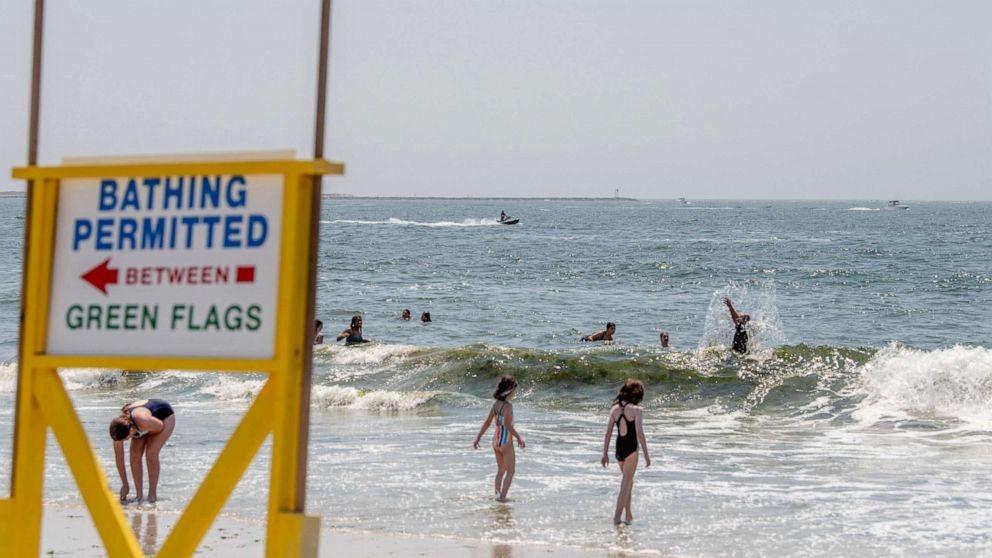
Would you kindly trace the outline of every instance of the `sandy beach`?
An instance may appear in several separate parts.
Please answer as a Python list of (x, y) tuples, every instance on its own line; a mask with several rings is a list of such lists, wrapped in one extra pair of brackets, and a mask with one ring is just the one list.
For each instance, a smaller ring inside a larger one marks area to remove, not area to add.
[[(474, 540), (406, 536), (336, 530), (325, 526), (321, 532), (319, 556), (345, 556), (355, 558), (377, 557), (506, 558), (568, 557), (641, 556), (646, 554), (632, 554), (619, 549), (612, 551), (595, 551), (574, 547), (519, 543), (492, 543)], [(85, 509), (73, 507), (47, 505), (44, 512), (41, 555), (79, 558), (105, 556), (102, 543)], [(216, 521), (195, 554), (205, 557), (264, 556), (264, 523), (221, 516)], [(167, 537), (179, 516), (149, 508), (131, 506), (124, 511), (144, 553), (153, 556)]]

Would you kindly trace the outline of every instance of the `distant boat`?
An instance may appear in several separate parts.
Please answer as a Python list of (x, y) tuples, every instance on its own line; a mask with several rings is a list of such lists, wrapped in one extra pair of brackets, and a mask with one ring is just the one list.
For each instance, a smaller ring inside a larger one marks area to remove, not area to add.
[(508, 219), (498, 221), (500, 224), (509, 225), (514, 225), (518, 223), (519, 223), (520, 219), (518, 218), (506, 218)]
[(903, 206), (899, 200), (890, 200), (887, 205), (887, 209), (899, 209), (904, 210), (909, 209), (909, 206), (904, 205)]
[(689, 201), (684, 197), (681, 197), (677, 199), (680, 202), (684, 205), (689, 205), (692, 203)]

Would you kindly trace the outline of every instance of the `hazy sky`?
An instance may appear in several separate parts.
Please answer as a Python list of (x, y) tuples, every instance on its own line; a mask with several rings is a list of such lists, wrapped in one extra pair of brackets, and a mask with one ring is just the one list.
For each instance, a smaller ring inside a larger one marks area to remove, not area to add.
[[(347, 164), (347, 176), (329, 181), (331, 191), (380, 195), (587, 196), (620, 194), (643, 198), (992, 199), (992, 1), (740, 1), (334, 0), (327, 154)], [(247, 0), (48, 1), (41, 139), (41, 162), (54, 163), (64, 156), (294, 148), (303, 156), (311, 153), (318, 1), (266, 2)], [(6, 168), (25, 163), (32, 1), (6, 0), (0, 26), (0, 190), (21, 188)]]

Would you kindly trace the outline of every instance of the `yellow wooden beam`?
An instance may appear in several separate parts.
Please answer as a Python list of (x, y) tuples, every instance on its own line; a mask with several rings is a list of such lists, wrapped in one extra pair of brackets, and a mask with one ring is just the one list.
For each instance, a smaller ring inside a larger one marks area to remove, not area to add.
[(279, 371), (272, 376), (280, 406), (274, 418), (273, 440), (266, 552), (266, 556), (293, 556), (283, 552), (299, 538), (299, 531), (276, 519), (283, 513), (302, 511), (301, 503), (297, 501), (297, 486), (301, 472), (298, 467), (298, 452), (300, 440), (300, 389), (302, 367), (303, 343), (313, 341), (300, 339), (299, 326), (305, 318), (305, 298), (298, 294), (306, 291), (308, 278), (306, 267), (310, 234), (309, 214), (312, 182), (304, 177), (296, 176), (287, 181), (284, 203), (284, 221), (279, 303), (280, 311), (276, 345), (283, 358)]
[(158, 553), (158, 558), (183, 557), (192, 555), (248, 467), (252, 459), (271, 430), (275, 405), (275, 395), (271, 378), (263, 388), (235, 431)]
[(12, 535), (14, 503), (12, 499), (0, 499), (0, 556), (13, 556), (14, 551)]
[(51, 426), (75, 479), (80, 492), (103, 543), (108, 556), (140, 558), (144, 556), (134, 534), (127, 523), (119, 504), (117, 495), (112, 492), (101, 465), (90, 444), (86, 433), (79, 421), (71, 401), (56, 370), (42, 370), (34, 375), (38, 392), (46, 394), (40, 406), (47, 421)]
[(264, 175), (268, 174), (319, 175), (331, 174), (340, 175), (344, 173), (344, 164), (321, 159), (311, 160), (238, 161), (214, 162), (113, 164), (107, 165), (31, 166), (14, 168), (12, 174), (14, 178), (31, 180), (46, 179), (162, 176), (215, 175)]
[(206, 358), (148, 357), (102, 356), (38, 355), (33, 357), (33, 361), (40, 367), (51, 368), (100, 368), (126, 370), (155, 371), (170, 370), (239, 372), (253, 373), (270, 371), (277, 368), (279, 361), (267, 359), (228, 359)]

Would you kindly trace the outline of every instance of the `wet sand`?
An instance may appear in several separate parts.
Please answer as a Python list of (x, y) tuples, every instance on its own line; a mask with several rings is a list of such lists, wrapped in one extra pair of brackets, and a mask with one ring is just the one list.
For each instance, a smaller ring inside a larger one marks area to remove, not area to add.
[[(319, 556), (344, 556), (356, 558), (386, 557), (493, 558), (585, 558), (634, 555), (607, 551), (596, 551), (580, 548), (517, 543), (503, 544), (479, 541), (421, 537), (335, 530), (326, 526), (320, 531)], [(44, 512), (41, 556), (102, 557), (106, 553), (86, 509), (46, 505)], [(264, 523), (222, 516), (217, 519), (199, 547), (196, 555), (205, 557), (264, 556)], [(152, 556), (166, 539), (178, 515), (159, 511), (148, 507), (142, 508), (131, 506), (125, 510), (130, 525), (138, 537), (139, 544), (146, 555)], [(326, 524), (326, 517), (321, 520)]]

